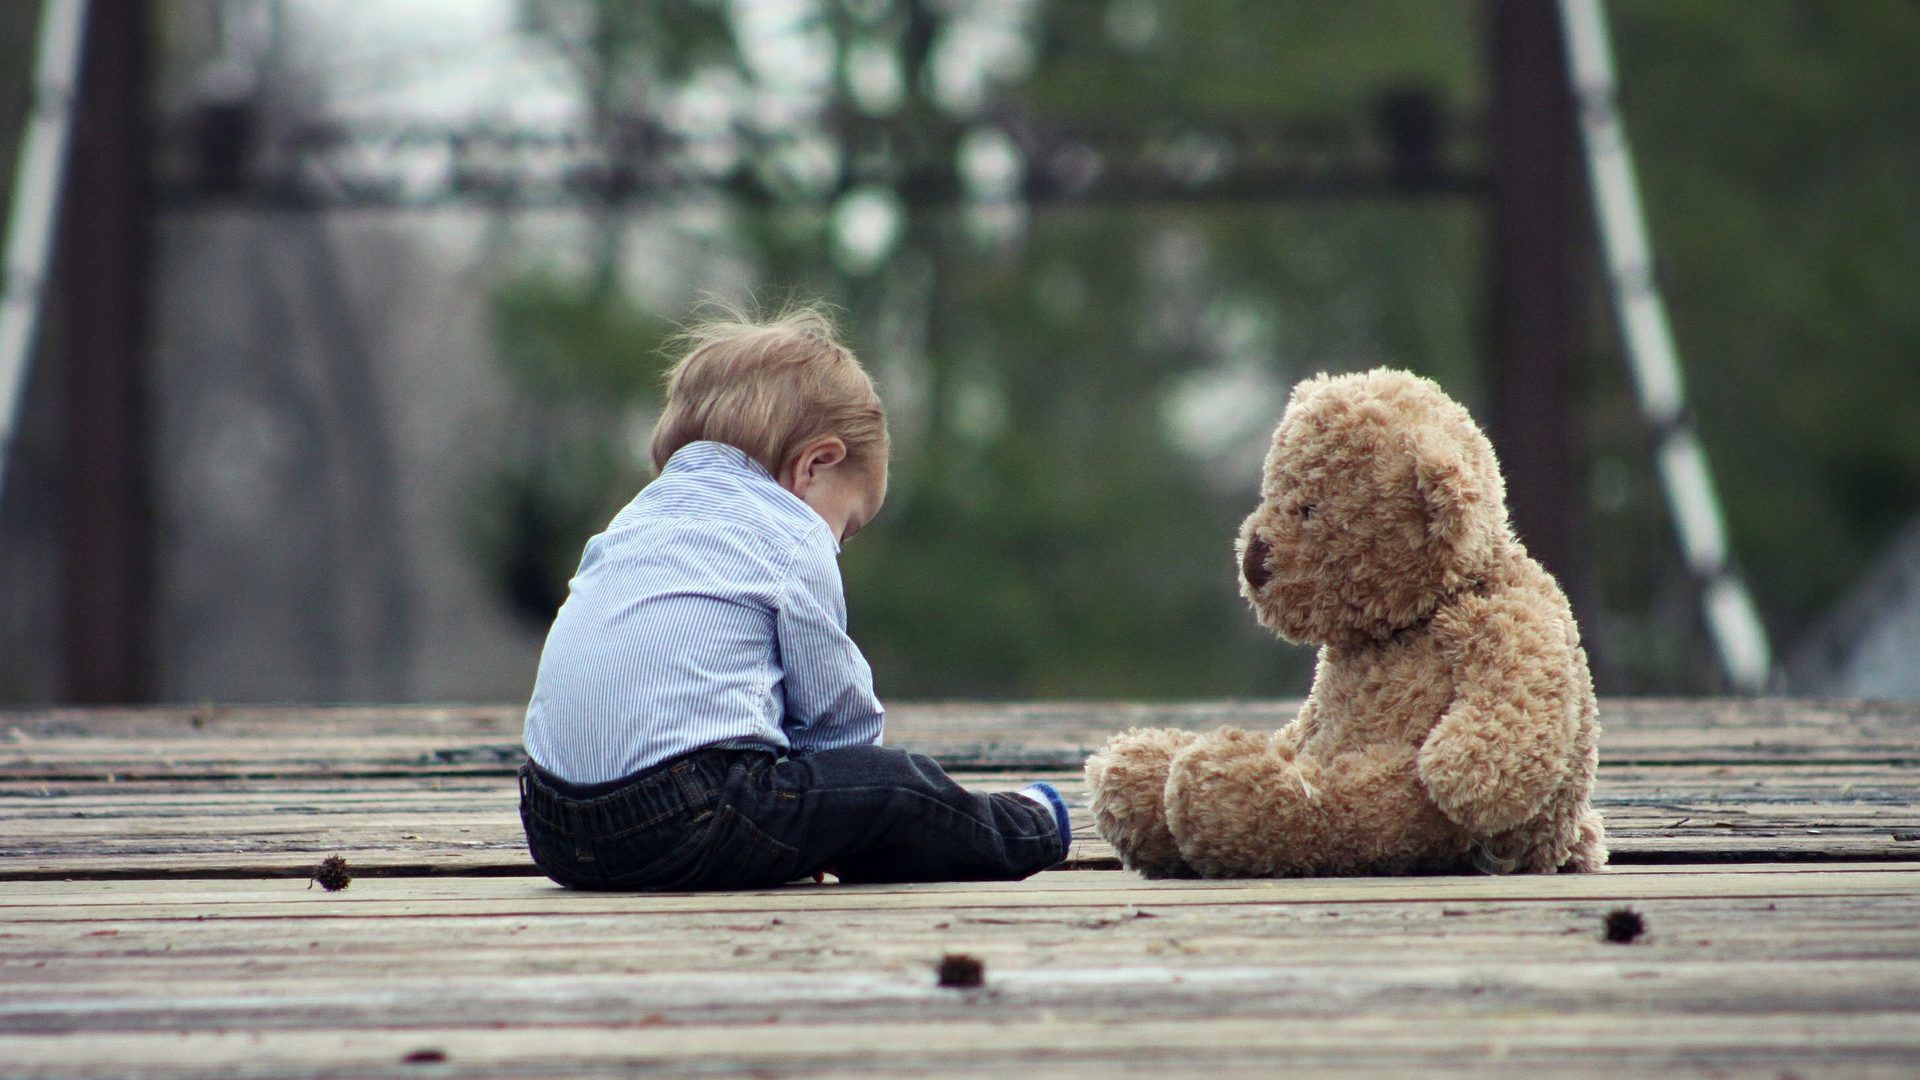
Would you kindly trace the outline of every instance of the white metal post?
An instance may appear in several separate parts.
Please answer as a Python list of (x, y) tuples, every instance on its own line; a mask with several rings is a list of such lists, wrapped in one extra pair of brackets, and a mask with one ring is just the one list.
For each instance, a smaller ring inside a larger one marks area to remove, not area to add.
[(87, 0), (46, 0), (40, 19), (32, 103), (20, 151), (7, 226), (3, 290), (0, 294), (0, 496), (4, 495), (6, 470), (18, 425), (19, 408), (46, 290), (77, 87), (79, 54)]
[(1703, 445), (1685, 408), (1684, 387), (1676, 348), (1656, 275), (1631, 155), (1617, 107), (1617, 90), (1605, 12), (1600, 0), (1558, 0), (1593, 200), (1616, 314), (1643, 416), (1658, 438), (1656, 465), (1688, 568), (1700, 583), (1706, 624), (1729, 684), (1745, 692), (1758, 692), (1767, 688), (1772, 664), (1769, 640), (1747, 586), (1732, 564), (1722, 514)]

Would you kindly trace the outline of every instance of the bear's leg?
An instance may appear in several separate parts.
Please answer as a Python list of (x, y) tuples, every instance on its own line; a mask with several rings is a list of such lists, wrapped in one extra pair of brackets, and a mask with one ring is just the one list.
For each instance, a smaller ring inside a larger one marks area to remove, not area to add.
[(1608, 858), (1603, 820), (1598, 813), (1589, 808), (1582, 816), (1578, 828), (1578, 835), (1563, 868), (1570, 872), (1592, 872), (1600, 870), (1606, 865)]
[(1174, 758), (1165, 802), (1168, 821), (1183, 859), (1204, 877), (1230, 877), (1430, 871), (1455, 868), (1468, 846), (1468, 838), (1433, 805), (1420, 782), (1412, 748), (1377, 748), (1320, 760), (1269, 737), (1229, 729), (1195, 743)]
[(1597, 764), (1592, 725), (1588, 724), (1581, 732), (1576, 743), (1576, 766), (1562, 783), (1538, 819), (1524, 824), (1517, 829), (1534, 845), (1524, 856), (1521, 869), (1534, 873), (1587, 872), (1602, 869), (1607, 859), (1604, 822), (1588, 803), (1588, 795)]
[(1104, 748), (1089, 758), (1085, 765), (1097, 833), (1117, 850), (1124, 865), (1150, 878), (1195, 876), (1182, 860), (1166, 822), (1164, 802), (1169, 766), (1175, 754), (1198, 737), (1193, 732), (1159, 728), (1132, 730), (1112, 738)]

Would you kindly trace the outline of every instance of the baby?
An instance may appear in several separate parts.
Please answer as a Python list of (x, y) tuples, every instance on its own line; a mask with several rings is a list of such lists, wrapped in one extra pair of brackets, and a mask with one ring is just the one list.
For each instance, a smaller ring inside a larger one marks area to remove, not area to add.
[(869, 376), (820, 313), (805, 309), (766, 323), (730, 321), (694, 330), (687, 354), (672, 369), (650, 449), (660, 475), (590, 541), (546, 641), (526, 719), (520, 813), (533, 859), (556, 883), (588, 889), (705, 889), (765, 887), (830, 871), (846, 882), (1020, 879), (1062, 861), (1072, 835), (1066, 805), (1050, 784), (988, 795), (962, 789), (930, 758), (880, 746), (884, 716), (867, 662), (848, 634), (837, 552), (877, 513), (886, 495), (889, 437), (882, 405)]

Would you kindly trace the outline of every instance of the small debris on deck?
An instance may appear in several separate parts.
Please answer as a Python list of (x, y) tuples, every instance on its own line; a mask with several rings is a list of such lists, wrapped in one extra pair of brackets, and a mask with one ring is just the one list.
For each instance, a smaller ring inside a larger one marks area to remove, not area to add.
[(939, 986), (946, 988), (963, 989), (980, 987), (984, 982), (984, 963), (978, 959), (966, 954), (945, 954), (937, 967)]
[(337, 853), (324, 858), (310, 879), (309, 888), (316, 882), (329, 892), (339, 891), (347, 888), (352, 879), (345, 859)]
[(1622, 907), (1609, 911), (1604, 920), (1604, 938), (1608, 943), (1629, 944), (1645, 934), (1646, 926), (1643, 916), (1632, 908)]

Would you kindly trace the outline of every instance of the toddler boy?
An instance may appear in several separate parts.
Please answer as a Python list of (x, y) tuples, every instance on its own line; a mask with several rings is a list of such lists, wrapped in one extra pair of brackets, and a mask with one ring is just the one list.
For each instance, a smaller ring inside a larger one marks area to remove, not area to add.
[(520, 811), (533, 859), (555, 882), (588, 889), (699, 889), (763, 887), (831, 871), (846, 882), (1020, 879), (1064, 859), (1071, 833), (1066, 805), (1050, 784), (990, 795), (965, 791), (927, 757), (880, 746), (884, 716), (864, 657), (848, 635), (837, 553), (878, 511), (886, 495), (889, 440), (883, 409), (871, 379), (819, 312), (802, 311), (763, 324), (739, 320), (701, 327), (671, 374), (650, 450), (659, 475), (590, 542), (545, 644), (526, 720)]

